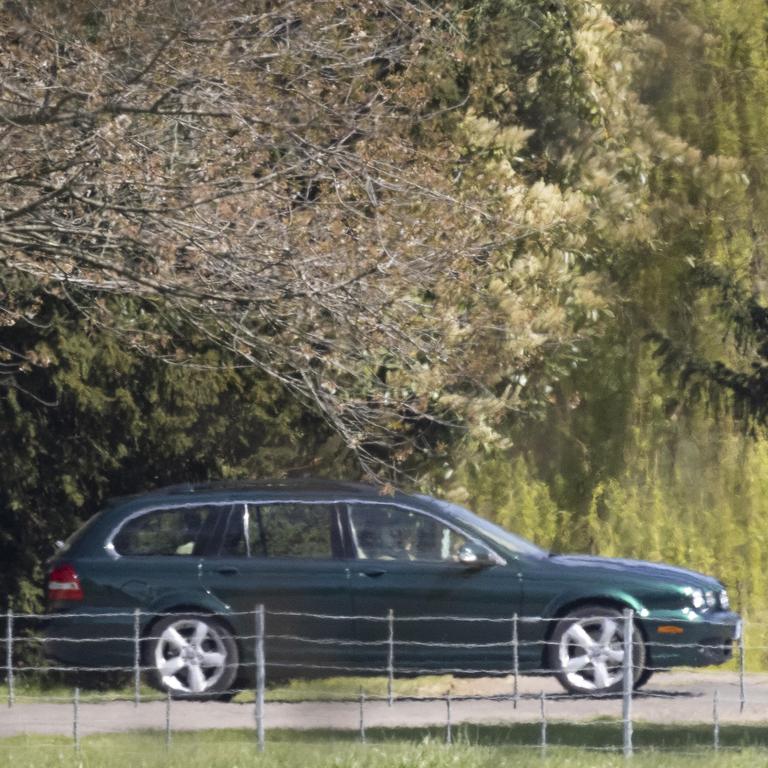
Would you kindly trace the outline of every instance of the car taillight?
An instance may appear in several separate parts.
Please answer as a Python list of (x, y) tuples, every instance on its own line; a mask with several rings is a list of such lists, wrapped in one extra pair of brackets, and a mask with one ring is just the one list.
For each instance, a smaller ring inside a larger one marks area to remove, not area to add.
[(54, 568), (49, 575), (47, 587), (49, 601), (80, 601), (84, 599), (84, 596), (79, 577), (73, 566), (69, 564), (63, 564)]

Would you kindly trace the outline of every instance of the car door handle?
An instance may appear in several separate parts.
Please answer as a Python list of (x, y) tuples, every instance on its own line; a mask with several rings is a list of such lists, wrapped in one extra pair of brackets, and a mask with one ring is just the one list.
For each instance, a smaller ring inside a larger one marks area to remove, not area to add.
[(367, 570), (358, 572), (358, 575), (367, 577), (372, 578), (379, 578), (388, 572), (384, 569), (371, 569)]
[(234, 567), (223, 567), (215, 570), (216, 572), (222, 575), (232, 576), (240, 573), (238, 568)]

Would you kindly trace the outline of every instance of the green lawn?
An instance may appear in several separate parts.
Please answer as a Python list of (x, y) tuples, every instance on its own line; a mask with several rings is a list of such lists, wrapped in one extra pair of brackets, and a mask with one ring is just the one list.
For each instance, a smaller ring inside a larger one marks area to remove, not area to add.
[[(550, 724), (548, 735), (551, 743), (544, 756), (538, 746), (539, 730), (537, 726), (458, 726), (453, 730), (454, 744), (445, 745), (445, 729), (369, 729), (365, 745), (358, 743), (358, 734), (322, 731), (308, 732), (269, 731), (265, 753), (258, 754), (252, 731), (229, 730), (174, 734), (168, 751), (161, 731), (83, 737), (79, 754), (75, 752), (71, 738), (27, 736), (0, 740), (0, 765), (18, 768), (236, 768), (259, 766), (266, 768), (293, 768), (298, 765), (314, 768), (448, 768), (495, 768), (499, 766), (549, 768), (598, 768), (627, 765), (620, 751), (605, 751), (604, 747), (619, 747), (621, 728), (617, 722), (596, 722), (581, 726)], [(768, 727), (728, 726), (721, 730), (722, 751), (715, 753), (711, 750), (711, 730), (703, 727), (671, 727), (637, 724), (635, 731), (636, 752), (631, 765), (635, 768), (657, 768), (662, 761), (665, 767), (710, 766), (721, 768), (749, 768), (768, 764)]]
[[(334, 699), (356, 697), (362, 689), (367, 696), (383, 697), (387, 694), (387, 677), (333, 677), (309, 680), (295, 679), (282, 684), (270, 685), (266, 692), (266, 700), (294, 701)], [(457, 680), (450, 676), (423, 676), (395, 680), (393, 690), (397, 696), (442, 696), (449, 690), (453, 693), (472, 692), (472, 680)], [(14, 683), (14, 694), (16, 701), (28, 701), (72, 698), (74, 685), (51, 681), (40, 681), (30, 676), (27, 680), (20, 676)], [(134, 699), (133, 682), (126, 679), (118, 685), (105, 690), (89, 687), (87, 683), (79, 690), (82, 702), (116, 699)], [(140, 693), (142, 701), (165, 699), (165, 695), (142, 683)], [(246, 690), (238, 694), (234, 701), (243, 702), (254, 701), (253, 691)], [(1, 684), (0, 689), (0, 707), (7, 701), (8, 693), (7, 685)]]

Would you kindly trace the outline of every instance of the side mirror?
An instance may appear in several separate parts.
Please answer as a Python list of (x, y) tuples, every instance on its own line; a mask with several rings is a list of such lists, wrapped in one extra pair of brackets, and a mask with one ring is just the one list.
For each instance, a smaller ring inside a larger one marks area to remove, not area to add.
[(488, 567), (499, 564), (499, 560), (497, 556), (482, 545), (473, 542), (463, 545), (458, 552), (458, 561), (466, 567), (479, 569)]

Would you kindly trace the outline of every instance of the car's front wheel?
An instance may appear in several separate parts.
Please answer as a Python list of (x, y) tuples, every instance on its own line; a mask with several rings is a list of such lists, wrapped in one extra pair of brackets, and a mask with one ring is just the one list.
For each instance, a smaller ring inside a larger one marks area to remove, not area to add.
[[(596, 605), (587, 605), (574, 610), (557, 623), (549, 647), (549, 662), (558, 680), (569, 693), (587, 695), (600, 695), (617, 693), (623, 689), (624, 665), (624, 618), (617, 609)], [(643, 675), (646, 658), (645, 644), (641, 632), (634, 626), (632, 642), (633, 651), (632, 656), (633, 686), (637, 685)]]
[(210, 699), (225, 696), (232, 686), (237, 674), (239, 661), (237, 645), (228, 629), (218, 619), (203, 615), (182, 614), (163, 618), (153, 625), (146, 643), (145, 662), (150, 669), (152, 685), (161, 690), (169, 691), (174, 698), (195, 699)]

